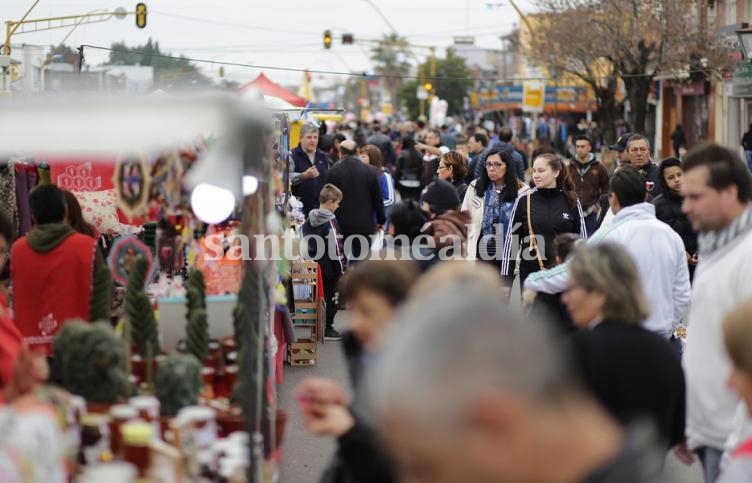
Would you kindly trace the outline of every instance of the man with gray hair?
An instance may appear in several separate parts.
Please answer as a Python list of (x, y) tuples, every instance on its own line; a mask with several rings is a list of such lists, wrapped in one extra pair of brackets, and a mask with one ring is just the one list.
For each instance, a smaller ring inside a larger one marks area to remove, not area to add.
[(308, 217), (309, 212), (319, 207), (319, 194), (324, 185), (328, 169), (328, 160), (326, 154), (317, 148), (319, 136), (319, 129), (311, 123), (306, 123), (300, 129), (300, 144), (290, 152), (289, 163), (290, 183), (292, 187), (292, 195), (298, 197), (303, 204), (304, 215)]
[(423, 299), (407, 308), (400, 318), (401, 325), (372, 370), (368, 389), (374, 425), (380, 429), (403, 480), (414, 483), (497, 482), (627, 483), (666, 482), (661, 473), (664, 455), (653, 444), (651, 427), (640, 424), (623, 429), (576, 382), (569, 368), (568, 359), (542, 322), (532, 319), (525, 320), (506, 306), (491, 290), (477, 290), (469, 293), (448, 287), (427, 300)]

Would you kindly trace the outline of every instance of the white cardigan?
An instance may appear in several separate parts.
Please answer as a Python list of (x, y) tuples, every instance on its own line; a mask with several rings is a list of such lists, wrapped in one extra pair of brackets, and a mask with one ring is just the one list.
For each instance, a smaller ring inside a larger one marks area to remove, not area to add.
[[(467, 260), (473, 262), (477, 260), (477, 247), (479, 238), (481, 235), (482, 224), (484, 215), (484, 197), (476, 195), (475, 187), (478, 179), (471, 181), (466, 192), (462, 205), (461, 210), (470, 212), (471, 218), (471, 223), (468, 227), (467, 244)], [(519, 181), (518, 186), (518, 197), (526, 193), (530, 188), (525, 184)]]

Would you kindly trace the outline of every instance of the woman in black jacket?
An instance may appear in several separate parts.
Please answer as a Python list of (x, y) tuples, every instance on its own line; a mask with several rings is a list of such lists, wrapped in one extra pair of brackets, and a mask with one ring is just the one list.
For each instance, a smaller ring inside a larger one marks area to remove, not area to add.
[(660, 165), (660, 176), (659, 181), (663, 187), (662, 194), (653, 199), (652, 203), (655, 207), (657, 218), (671, 227), (682, 239), (687, 257), (690, 276), (690, 280), (692, 280), (695, 267), (697, 263), (698, 239), (697, 234), (693, 229), (691, 223), (681, 209), (683, 199), (681, 193), (682, 174), (681, 161), (676, 158), (665, 158)]
[(562, 298), (578, 331), (572, 338), (573, 354), (583, 382), (613, 416), (625, 426), (637, 419), (646, 419), (654, 424), (660, 440), (668, 449), (683, 441), (685, 426), (685, 383), (680, 358), (665, 339), (641, 327), (649, 311), (636, 266), (624, 247), (611, 243), (583, 244), (575, 248), (569, 266), (569, 289)]
[(555, 265), (554, 240), (555, 236), (562, 233), (579, 233), (583, 240), (587, 238), (582, 210), (572, 183), (560, 158), (553, 154), (542, 154), (533, 161), (533, 175), (534, 189), (518, 198), (512, 211), (504, 245), (505, 252), (502, 263), (501, 273), (510, 288), (514, 278), (515, 261), (520, 258), (520, 286), (530, 274)]
[(402, 149), (396, 161), (396, 166), (394, 176), (396, 187), (400, 194), (403, 201), (410, 199), (417, 201), (423, 187), (422, 180), (423, 156), (416, 148), (416, 143), (413, 136), (405, 136), (402, 140)]

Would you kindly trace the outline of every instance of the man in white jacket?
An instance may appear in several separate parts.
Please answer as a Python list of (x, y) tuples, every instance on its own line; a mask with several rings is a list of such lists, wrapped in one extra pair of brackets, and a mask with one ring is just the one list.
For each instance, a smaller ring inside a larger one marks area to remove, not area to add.
[[(699, 235), (699, 262), (695, 274), (691, 305), (688, 317), (688, 338), (684, 355), (684, 365), (687, 387), (687, 446), (695, 451), (703, 464), (706, 482), (711, 483), (717, 480), (722, 451), (732, 449), (742, 437), (749, 434), (750, 424), (739, 398), (726, 384), (731, 370), (731, 363), (723, 348), (722, 321), (729, 311), (752, 296), (752, 208), (749, 203), (752, 189), (752, 182), (747, 168), (737, 154), (731, 150), (715, 144), (705, 144), (695, 148), (686, 155), (683, 165), (682, 194), (684, 198), (682, 209)], [(678, 455), (689, 462), (693, 456), (685, 448)]]
[[(609, 203), (615, 215), (612, 225), (600, 228), (587, 243), (615, 242), (623, 245), (633, 258), (639, 270), (641, 281), (651, 308), (651, 314), (644, 323), (645, 328), (661, 335), (669, 340), (680, 321), (689, 303), (690, 291), (689, 275), (682, 240), (671, 228), (656, 218), (654, 205), (646, 202), (647, 193), (644, 180), (639, 172), (626, 166), (612, 177)], [(568, 263), (549, 270), (537, 272), (528, 277), (524, 286), (526, 292), (560, 293), (568, 289)]]

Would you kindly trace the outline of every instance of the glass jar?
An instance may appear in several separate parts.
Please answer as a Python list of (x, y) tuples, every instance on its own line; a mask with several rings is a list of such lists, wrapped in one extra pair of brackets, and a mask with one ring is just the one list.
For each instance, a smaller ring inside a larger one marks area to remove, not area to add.
[(138, 417), (147, 422), (152, 426), (152, 430), (153, 438), (158, 439), (160, 436), (161, 431), (160, 416), (160, 404), (158, 399), (153, 396), (137, 396), (129, 399), (129, 405), (134, 407), (138, 412)]
[(92, 465), (101, 461), (102, 458), (110, 452), (110, 444), (108, 418), (106, 415), (96, 414), (87, 414), (81, 418), (82, 427), (81, 432), (79, 459), (79, 463), (83, 465)]
[(139, 415), (137, 409), (131, 405), (123, 404), (111, 406), (110, 413), (111, 418), (110, 421), (111, 447), (112, 454), (117, 458), (121, 457), (122, 446), (121, 427), (124, 424), (130, 421), (137, 419)]
[(134, 465), (136, 467), (139, 478), (146, 478), (148, 473), (151, 462), (150, 446), (153, 436), (152, 426), (146, 422), (140, 421), (132, 421), (126, 423), (121, 426), (122, 450), (123, 460)]

